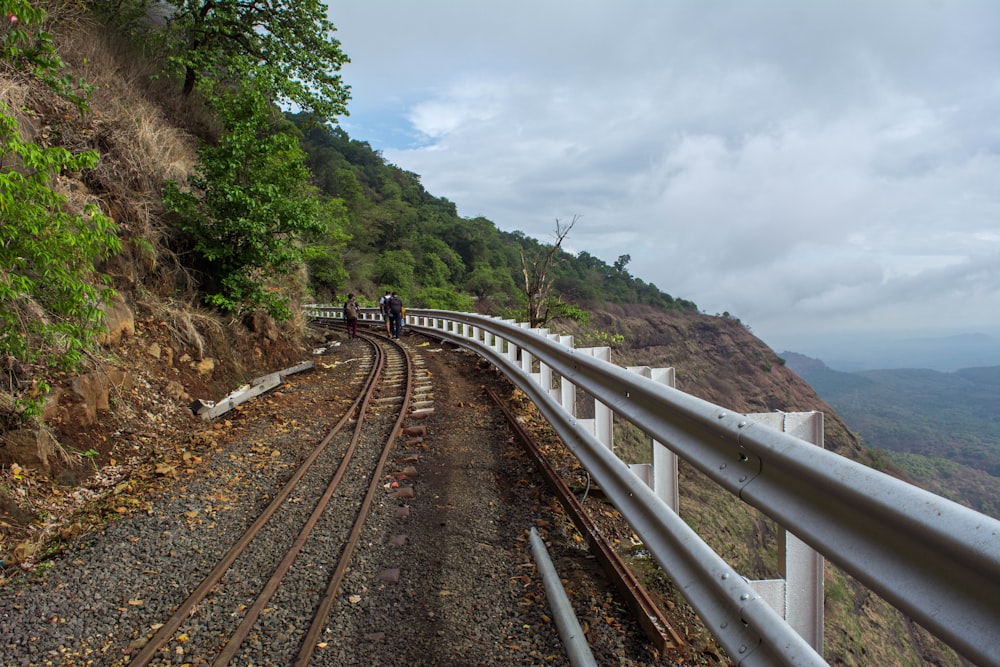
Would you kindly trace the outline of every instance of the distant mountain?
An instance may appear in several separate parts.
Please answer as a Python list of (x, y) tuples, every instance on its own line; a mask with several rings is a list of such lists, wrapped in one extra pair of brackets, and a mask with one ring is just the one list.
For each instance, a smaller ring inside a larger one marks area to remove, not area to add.
[[(791, 370), (808, 382), (822, 399), (832, 406), (853, 432), (858, 433), (867, 447), (951, 461), (988, 473), (999, 484), (988, 492), (995, 496), (1000, 484), (1000, 436), (1000, 366), (968, 368), (948, 373), (924, 369), (871, 370), (847, 373), (831, 369), (822, 361), (792, 352), (785, 352), (780, 355)], [(956, 468), (923, 462), (908, 456), (891, 457), (895, 463), (916, 472), (923, 468), (934, 468), (954, 476)], [(977, 509), (1000, 505), (1000, 498), (979, 499)]]
[(822, 358), (830, 368), (847, 372), (863, 370), (905, 368), (923, 368), (946, 372), (952, 372), (962, 368), (1000, 365), (1000, 339), (983, 333), (970, 333), (958, 335), (937, 337), (895, 338), (840, 337), (815, 344), (809, 353)]

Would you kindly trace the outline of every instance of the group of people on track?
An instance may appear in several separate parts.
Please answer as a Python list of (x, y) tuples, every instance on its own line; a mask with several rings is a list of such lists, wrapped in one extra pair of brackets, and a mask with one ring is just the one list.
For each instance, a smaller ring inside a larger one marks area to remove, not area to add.
[[(386, 326), (386, 331), (390, 337), (399, 340), (405, 312), (405, 308), (401, 299), (395, 291), (386, 290), (385, 295), (378, 300), (379, 308)], [(343, 312), (349, 338), (353, 339), (357, 337), (357, 322), (360, 316), (360, 309), (353, 293), (349, 293), (348, 298), (343, 307)]]

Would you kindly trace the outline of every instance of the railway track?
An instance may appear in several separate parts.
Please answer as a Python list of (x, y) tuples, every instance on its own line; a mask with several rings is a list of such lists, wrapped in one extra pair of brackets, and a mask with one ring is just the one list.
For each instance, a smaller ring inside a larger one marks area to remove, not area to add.
[(568, 664), (527, 540), (530, 527), (552, 542), (557, 570), (572, 586), (574, 604), (600, 664), (662, 665), (663, 641), (647, 642), (594, 569), (594, 561), (554, 509), (537, 464), (519, 452), (514, 432), (486, 389), (510, 387), (475, 356), (416, 334), (404, 335), (403, 348), (375, 330), (348, 341), (339, 327), (332, 327), (330, 352), (315, 359), (315, 368), (202, 430), (196, 438), (206, 463), (175, 478), (168, 493), (151, 496), (146, 509), (109, 524), (101, 535), (73, 547), (43, 578), (0, 590), (0, 665), (86, 667), (239, 665), (260, 667), (401, 665), (430, 667), (454, 665)]
[[(199, 663), (222, 667), (231, 664), (308, 664), (315, 648), (323, 643), (327, 618), (354, 552), (373, 497), (383, 489), (383, 475), (397, 436), (404, 428), (414, 386), (413, 365), (406, 351), (391, 340), (362, 333), (352, 344), (370, 346), (370, 361), (360, 394), (331, 429), (318, 443), (241, 537), (170, 617), (150, 624), (158, 630), (128, 664), (133, 667), (172, 663), (180, 653), (198, 656)], [(314, 592), (316, 601), (312, 610), (302, 610), (303, 591)], [(292, 605), (282, 604), (285, 597), (295, 601)]]

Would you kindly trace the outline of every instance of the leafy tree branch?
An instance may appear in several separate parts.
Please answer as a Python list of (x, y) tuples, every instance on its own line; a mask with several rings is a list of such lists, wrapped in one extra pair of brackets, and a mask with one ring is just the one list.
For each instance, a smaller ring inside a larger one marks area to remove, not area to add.
[(160, 33), (171, 69), (183, 80), (183, 94), (188, 95), (199, 88), (213, 96), (222, 86), (244, 85), (248, 81), (276, 104), (294, 104), (313, 111), (327, 119), (346, 114), (350, 88), (343, 83), (339, 70), (349, 60), (334, 37), (335, 27), (326, 17), (327, 5), (316, 0), (166, 0), (174, 8), (167, 16), (165, 30)]
[(280, 321), (290, 316), (287, 301), (276, 288), (275, 279), (286, 274), (304, 258), (298, 241), (302, 234), (326, 232), (330, 216), (325, 214), (316, 190), (307, 184), (311, 176), (296, 138), (259, 91), (247, 88), (219, 102), (218, 111), (228, 131), (215, 145), (203, 145), (199, 151), (200, 162), (190, 182), (191, 190), (182, 190), (174, 181), (164, 188), (164, 203), (177, 216), (179, 228), (200, 260), (207, 293), (206, 302), (226, 312), (238, 312), (263, 308)]

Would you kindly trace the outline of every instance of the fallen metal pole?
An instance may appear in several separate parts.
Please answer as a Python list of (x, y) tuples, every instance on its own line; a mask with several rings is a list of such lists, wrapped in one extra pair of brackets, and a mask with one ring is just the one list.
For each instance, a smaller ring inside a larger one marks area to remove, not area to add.
[(550, 559), (546, 547), (533, 526), (530, 530), (530, 537), (532, 550), (560, 636), (565, 646), (571, 664), (575, 667), (598, 667), (595, 660), (556, 571)]
[(586, 539), (591, 552), (602, 565), (606, 574), (625, 598), (639, 624), (644, 630), (648, 639), (661, 654), (670, 649), (677, 649), (683, 646), (684, 642), (668, 622), (640, 582), (603, 535), (582, 504), (567, 487), (553, 466), (539, 450), (531, 436), (491, 389), (485, 388), (486, 392), (507, 418), (509, 427), (517, 434), (525, 450), (534, 461), (578, 530)]

